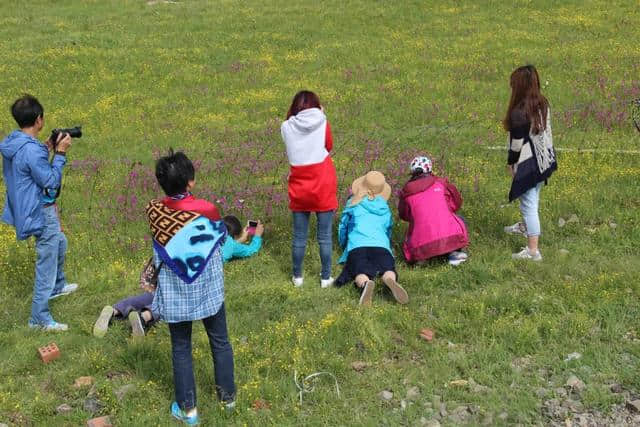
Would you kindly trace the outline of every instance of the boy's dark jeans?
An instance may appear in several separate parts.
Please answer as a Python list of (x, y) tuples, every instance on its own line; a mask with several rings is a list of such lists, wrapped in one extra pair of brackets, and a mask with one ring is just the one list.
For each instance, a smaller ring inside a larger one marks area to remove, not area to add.
[[(208, 336), (213, 358), (216, 389), (219, 400), (227, 402), (235, 399), (234, 365), (232, 348), (228, 338), (226, 320), (225, 307), (223, 303), (219, 311), (214, 315), (202, 320)], [(192, 343), (191, 339), (192, 325), (191, 321), (186, 322), (168, 323), (171, 337), (174, 383), (176, 399), (181, 409), (187, 410), (196, 407), (196, 391), (192, 359)]]

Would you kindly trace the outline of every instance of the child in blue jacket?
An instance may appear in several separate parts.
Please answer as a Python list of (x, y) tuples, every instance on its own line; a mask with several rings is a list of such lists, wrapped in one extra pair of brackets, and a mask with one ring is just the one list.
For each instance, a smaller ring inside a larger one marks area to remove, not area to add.
[(355, 180), (352, 185), (352, 195), (348, 200), (342, 215), (338, 232), (339, 244), (344, 251), (338, 263), (345, 263), (344, 268), (336, 283), (339, 287), (354, 279), (356, 285), (362, 292), (360, 299), (360, 305), (370, 305), (375, 287), (374, 279), (378, 276), (382, 276), (382, 281), (390, 290), (397, 302), (405, 305), (408, 301), (408, 294), (397, 282), (397, 274), (395, 270), (395, 261), (391, 251), (390, 239), (393, 222), (387, 201), (391, 193), (391, 188), (386, 182), (383, 173), (372, 171)]

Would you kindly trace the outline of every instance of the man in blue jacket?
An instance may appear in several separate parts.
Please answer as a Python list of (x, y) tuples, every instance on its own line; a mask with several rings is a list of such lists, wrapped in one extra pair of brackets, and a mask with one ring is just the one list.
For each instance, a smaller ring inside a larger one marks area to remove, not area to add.
[[(55, 201), (60, 187), (63, 169), (66, 162), (66, 153), (71, 145), (71, 137), (67, 134), (60, 134), (56, 144), (49, 140), (42, 144), (37, 138), (44, 125), (44, 111), (42, 106), (34, 96), (25, 95), (14, 102), (11, 108), (12, 114), (20, 129), (12, 132), (0, 144), (0, 152), (3, 158), (3, 175), (6, 188), (5, 205), (1, 220), (15, 227), (17, 240), (24, 240), (35, 235), (36, 243), (36, 265), (31, 317), (28, 324), (32, 328), (39, 328), (49, 331), (64, 331), (68, 329), (67, 325), (55, 321), (50, 313), (48, 301), (53, 298), (73, 292), (77, 289), (77, 284), (66, 284), (64, 272), (64, 263), (67, 244), (67, 240), (61, 229)], [(50, 151), (54, 151), (53, 160), (49, 160)]]

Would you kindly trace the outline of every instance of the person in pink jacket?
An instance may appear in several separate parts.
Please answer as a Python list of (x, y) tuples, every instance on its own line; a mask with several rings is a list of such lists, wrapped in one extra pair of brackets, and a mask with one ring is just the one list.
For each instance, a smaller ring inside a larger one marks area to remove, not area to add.
[(432, 174), (432, 164), (429, 158), (422, 156), (418, 156), (410, 163), (411, 177), (400, 193), (398, 207), (400, 218), (410, 223), (403, 245), (403, 251), (407, 262), (412, 263), (423, 261), (436, 256), (447, 255), (450, 264), (455, 266), (460, 264), (466, 260), (468, 256), (462, 249), (468, 245), (468, 235), (465, 223), (461, 217), (455, 214), (462, 205), (462, 198), (457, 188), (446, 179), (438, 177)]

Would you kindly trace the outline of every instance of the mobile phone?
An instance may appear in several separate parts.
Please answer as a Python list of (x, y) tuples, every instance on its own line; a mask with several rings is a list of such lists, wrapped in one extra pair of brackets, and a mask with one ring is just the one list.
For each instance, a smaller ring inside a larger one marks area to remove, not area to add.
[(248, 222), (248, 230), (247, 230), (250, 235), (254, 235), (256, 230), (257, 224), (258, 226), (258, 221), (250, 220)]

